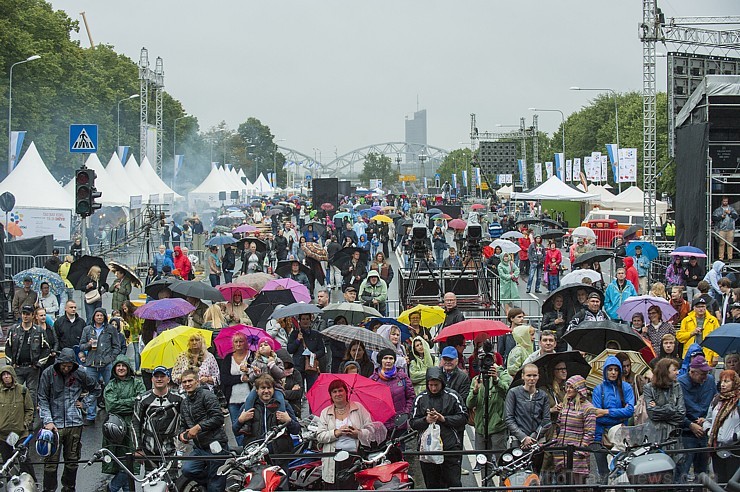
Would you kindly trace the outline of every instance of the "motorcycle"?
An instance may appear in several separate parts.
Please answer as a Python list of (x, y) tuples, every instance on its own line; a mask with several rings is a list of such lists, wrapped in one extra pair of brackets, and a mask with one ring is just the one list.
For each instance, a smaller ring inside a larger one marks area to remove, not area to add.
[(317, 452), (316, 447), (316, 436), (318, 429), (318, 417), (312, 415), (301, 422), (302, 430), (300, 441), (296, 446), (294, 450), (294, 454), (306, 454), (306, 458), (298, 458), (291, 461), (288, 466), (289, 481), (291, 490), (322, 490), (324, 486), (322, 479), (322, 472), (321, 459), (312, 457), (310, 455)]
[(140, 484), (142, 492), (176, 492), (178, 491), (170, 476), (169, 471), (172, 465), (172, 460), (163, 460), (159, 466), (146, 473), (143, 478), (139, 478), (130, 471), (115, 455), (115, 454), (106, 448), (102, 448), (97, 451), (83, 467), (84, 468), (91, 466), (94, 462), (102, 460), (106, 463), (115, 462), (119, 467), (123, 471), (136, 482)]
[(339, 462), (345, 461), (351, 457), (356, 459), (355, 464), (340, 473), (339, 478), (343, 481), (354, 473), (359, 490), (405, 490), (414, 488), (414, 479), (408, 474), (409, 463), (403, 459), (401, 448), (402, 443), (415, 439), (417, 435), (417, 431), (412, 431), (397, 438), (392, 439), (386, 442), (385, 448), (379, 451), (368, 453), (367, 460), (357, 455), (352, 456), (346, 451), (339, 451), (334, 459)]
[[(544, 444), (536, 442), (526, 450), (520, 447), (511, 448), (500, 454), (496, 463), (490, 463), (485, 454), (480, 454), (476, 455), (476, 462), (482, 466), (487, 465), (492, 466), (493, 470), (483, 479), (483, 483), (489, 483), (495, 475), (501, 479), (499, 485), (507, 487), (521, 487), (525, 488), (541, 485), (541, 480), (539, 475), (534, 472), (533, 461), (534, 455), (541, 451), (546, 447), (556, 441), (554, 441)], [(520, 492), (525, 489), (514, 489), (510, 492)]]
[(18, 434), (11, 432), (6, 439), (6, 443), (14, 449), (14, 453), (10, 457), (3, 465), (0, 469), (0, 478), (5, 483), (7, 491), (20, 492), (36, 492), (38, 489), (33, 479), (28, 473), (24, 472), (18, 473), (17, 466), (27, 459), (28, 450), (28, 446), (35, 435), (31, 432), (24, 440), (19, 443), (19, 438)]
[(217, 475), (226, 476), (226, 492), (245, 492), (252, 491), (271, 492), (285, 489), (287, 484), (287, 475), (281, 467), (270, 464), (268, 456), (269, 452), (268, 448), (271, 443), (285, 434), (287, 424), (282, 424), (269, 431), (263, 440), (254, 441), (245, 446), (240, 456), (232, 456), (222, 465), (218, 468)]
[(677, 444), (677, 439), (670, 439), (660, 442), (660, 431), (650, 423), (634, 426), (623, 426), (611, 432), (609, 438), (616, 444), (612, 450), (613, 458), (609, 466), (610, 472), (607, 480), (610, 485), (623, 484), (639, 485), (654, 484), (669, 484), (674, 483), (675, 463), (673, 459), (663, 451), (665, 447)]

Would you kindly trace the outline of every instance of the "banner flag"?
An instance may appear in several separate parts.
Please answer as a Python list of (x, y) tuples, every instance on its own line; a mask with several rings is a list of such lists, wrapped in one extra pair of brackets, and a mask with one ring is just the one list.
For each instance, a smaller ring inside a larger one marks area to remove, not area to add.
[(24, 139), (27, 131), (12, 131), (11, 134), (10, 144), (11, 154), (10, 159), (11, 165), (11, 169), (14, 169), (18, 163), (23, 144)]
[(616, 144), (606, 144), (607, 153), (609, 160), (612, 165), (612, 172), (616, 183), (619, 183), (619, 160), (618, 149)]
[(580, 181), (581, 167), (581, 158), (574, 158), (573, 161), (573, 175), (572, 177), (574, 182), (579, 181)]
[(467, 170), (462, 170), (462, 186), (466, 188), (468, 187), (468, 175)]
[(482, 182), (481, 179), (480, 167), (475, 167), (474, 170), (475, 182), (475, 186), (480, 187)]
[(571, 160), (566, 160), (566, 181), (570, 183), (573, 179), (573, 161)]
[(545, 162), (546, 172), (547, 179), (551, 178), (553, 174), (553, 162), (549, 161)]
[(600, 161), (601, 181), (603, 182), (607, 182), (608, 180), (608, 176), (607, 172), (608, 166), (608, 159), (606, 155), (602, 155), (601, 157), (600, 155)]
[(118, 146), (116, 150), (116, 152), (122, 164), (126, 165), (124, 164), (127, 162), (130, 151), (130, 146)]
[(594, 175), (593, 181), (601, 182), (603, 179), (601, 173), (601, 152), (592, 152), (591, 157), (591, 164), (593, 168), (593, 177)]
[(584, 162), (584, 173), (587, 180), (592, 181), (596, 181), (594, 173), (594, 168), (592, 164), (592, 160), (591, 156), (585, 156), (583, 160)]
[(423, 180), (424, 184), (424, 188), (428, 188), (428, 182), (427, 177), (424, 177)]
[(564, 179), (564, 166), (565, 162), (564, 153), (556, 153), (554, 157), (555, 159), (555, 173), (562, 182)]
[(534, 171), (535, 178), (535, 182), (537, 183), (541, 183), (542, 181), (542, 163), (535, 163), (535, 173)]
[(175, 179), (178, 175), (181, 169), (184, 159), (184, 155), (175, 155), (174, 160), (174, 173), (173, 175)]
[(637, 148), (618, 148), (619, 158), (620, 182), (637, 182)]
[(458, 188), (457, 183), (457, 177), (456, 173), (454, 173), (451, 175), (452, 183), (452, 188), (456, 189)]

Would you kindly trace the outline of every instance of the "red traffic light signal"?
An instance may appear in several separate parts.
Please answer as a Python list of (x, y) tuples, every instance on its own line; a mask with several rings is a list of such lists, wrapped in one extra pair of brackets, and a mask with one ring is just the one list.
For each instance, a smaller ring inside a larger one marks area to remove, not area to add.
[(95, 171), (87, 168), (76, 169), (75, 182), (75, 209), (76, 213), (84, 217), (92, 215), (94, 211), (101, 208), (101, 204), (95, 202), (96, 199), (101, 197), (102, 194), (96, 190), (94, 186), (96, 177)]

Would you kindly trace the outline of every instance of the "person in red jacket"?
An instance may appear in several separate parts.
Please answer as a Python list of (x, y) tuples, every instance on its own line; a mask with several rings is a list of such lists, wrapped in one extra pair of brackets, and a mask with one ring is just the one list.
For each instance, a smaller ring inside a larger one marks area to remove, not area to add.
[(518, 243), (520, 247), (520, 250), (518, 258), (518, 264), (520, 271), (520, 275), (529, 275), (530, 265), (528, 255), (528, 249), (531, 243), (529, 232), (525, 226), (521, 231), (524, 237), (518, 239)]
[(180, 246), (174, 246), (174, 259), (175, 269), (179, 270), (180, 275), (182, 279), (186, 280), (190, 280), (190, 275), (192, 270), (192, 266), (190, 261), (187, 255), (183, 254), (182, 250)]
[(634, 286), (635, 290), (639, 292), (639, 278), (637, 270), (634, 265), (634, 258), (630, 257), (626, 257), (624, 260), (624, 264), (626, 271), (626, 280), (630, 281)]

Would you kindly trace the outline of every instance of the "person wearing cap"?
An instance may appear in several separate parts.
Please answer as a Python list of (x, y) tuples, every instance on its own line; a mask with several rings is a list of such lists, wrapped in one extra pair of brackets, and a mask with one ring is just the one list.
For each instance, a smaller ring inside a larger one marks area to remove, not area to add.
[[(558, 431), (555, 446), (560, 447), (572, 446), (579, 447), (588, 447), (593, 443), (595, 431), (596, 417), (593, 406), (589, 400), (586, 381), (581, 375), (574, 375), (567, 379), (565, 385), (565, 398), (558, 416)], [(575, 451), (571, 470), (566, 469), (567, 456), (566, 452), (553, 452), (554, 466), (556, 473), (572, 473), (572, 481), (558, 479), (555, 483), (561, 483), (584, 484), (590, 471), (590, 453)]]
[(619, 319), (617, 311), (624, 301), (630, 297), (637, 296), (637, 292), (631, 282), (626, 280), (626, 271), (623, 267), (616, 270), (616, 276), (608, 286), (604, 294), (604, 307), (606, 312), (611, 319)]
[(440, 365), (442, 369), (442, 373), (445, 378), (445, 388), (456, 391), (461, 397), (463, 402), (466, 402), (470, 389), (470, 378), (466, 371), (460, 369), (458, 364), (459, 354), (457, 349), (453, 346), (447, 346), (442, 350), (440, 360)]
[(609, 319), (609, 317), (605, 311), (601, 307), (601, 296), (594, 291), (587, 295), (585, 307), (576, 313), (569, 323), (567, 328), (566, 333), (585, 321), (601, 321)]
[[(183, 398), (181, 394), (170, 389), (170, 370), (163, 366), (156, 366), (152, 372), (152, 389), (141, 394), (135, 400), (132, 419), (132, 428), (135, 434), (136, 452), (137, 456), (158, 456), (161, 450), (165, 456), (172, 456), (176, 454), (175, 440), (179, 426), (181, 404)], [(150, 471), (153, 467), (151, 463), (145, 462), (146, 469)]]
[(543, 269), (546, 251), (542, 241), (541, 235), (536, 235), (534, 241), (529, 245), (527, 254), (530, 266), (529, 268), (530, 272), (527, 284), (527, 293), (531, 293), (532, 284), (535, 276), (536, 277), (535, 292), (540, 293), (541, 282), (543, 275)]
[(18, 382), (25, 385), (31, 394), (32, 400), (36, 403), (39, 377), (41, 371), (46, 364), (52, 348), (50, 343), (45, 333), (45, 328), (34, 324), (33, 317), (35, 309), (32, 305), (24, 305), (21, 309), (21, 322), (11, 327), (6, 338), (5, 347), (5, 357), (8, 365), (12, 366), (15, 370)]
[[(682, 426), (682, 442), (684, 448), (700, 448), (707, 447), (708, 441), (703, 425), (712, 401), (717, 392), (715, 380), (711, 374), (712, 369), (703, 355), (699, 354), (694, 357), (689, 364), (688, 372), (679, 376), (678, 381), (681, 387), (686, 411)], [(708, 453), (704, 452), (692, 453), (685, 453), (685, 460), (677, 464), (677, 476), (679, 482), (686, 482), (692, 463), (695, 476), (708, 470)]]
[[(421, 434), (432, 424), (437, 424), (440, 429), (440, 436), (444, 451), (462, 450), (463, 436), (467, 419), (467, 411), (463, 400), (457, 392), (448, 388), (446, 383), (447, 379), (442, 367), (431, 367), (426, 374), (426, 390), (419, 394), (414, 401), (410, 426)], [(445, 489), (453, 487), (461, 487), (461, 456), (446, 455), (442, 464), (427, 463), (421, 460), (420, 464), (426, 487), (432, 489)]]
[(25, 276), (22, 281), (23, 285), (21, 289), (15, 289), (15, 290), (11, 306), (14, 318), (20, 322), (21, 320), (21, 308), (28, 305), (33, 306), (38, 302), (38, 295), (32, 288), (32, 281), (31, 277)]
[(740, 323), (740, 302), (735, 302), (730, 305), (730, 310), (728, 319), (727, 323)]
[[(684, 319), (681, 323), (681, 328), (676, 332), (676, 337), (679, 342), (683, 344), (684, 348), (682, 356), (685, 357), (689, 346), (695, 343), (700, 344), (713, 331), (720, 326), (716, 317), (707, 312), (707, 300), (703, 297), (698, 297), (692, 301), (693, 310)], [(703, 348), (704, 354), (710, 364), (716, 365), (719, 355), (715, 352), (707, 348)]]
[[(395, 409), (397, 414), (410, 414), (415, 396), (413, 385), (405, 370), (396, 366), (397, 352), (391, 349), (387, 348), (378, 352), (376, 359), (378, 366), (370, 378), (389, 388)], [(395, 428), (393, 417), (384, 423), (389, 432)], [(405, 424), (399, 429), (405, 429), (407, 425)]]

